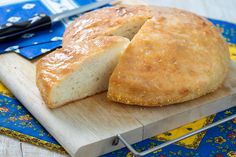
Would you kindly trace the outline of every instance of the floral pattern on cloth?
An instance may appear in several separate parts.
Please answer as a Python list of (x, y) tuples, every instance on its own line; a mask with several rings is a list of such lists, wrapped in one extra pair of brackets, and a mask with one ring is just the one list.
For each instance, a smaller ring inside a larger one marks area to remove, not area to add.
[[(202, 133), (193, 136), (181, 141), (176, 144), (171, 145), (156, 151), (146, 156), (149, 157), (235, 157), (236, 153), (236, 118), (235, 120), (227, 122), (221, 125), (219, 125)], [(143, 151), (149, 149), (158, 145), (165, 141), (176, 138), (190, 131), (193, 131), (200, 128), (206, 125), (202, 125), (202, 123), (206, 123), (205, 124), (214, 122), (229, 116), (236, 113), (236, 107), (230, 109), (208, 117), (202, 119), (191, 123), (181, 127), (153, 137), (133, 145), (138, 151)], [(103, 157), (132, 157), (132, 153), (129, 152), (127, 148), (125, 148), (112, 152), (102, 156)]]
[[(13, 51), (19, 54), (28, 59), (32, 59), (36, 57), (52, 50), (56, 48), (61, 45), (61, 39), (63, 35), (65, 28), (64, 24), (62, 22), (58, 22), (54, 24), (53, 24), (51, 28), (42, 30), (32, 33), (28, 33), (23, 35), (15, 40), (2, 43), (1, 44), (0, 49), (0, 53), (11, 52)], [(2, 18), (0, 18), (0, 24), (3, 24), (9, 22), (18, 22), (26, 20), (37, 14), (44, 13), (50, 15), (52, 14), (52, 11), (47, 8), (40, 0), (27, 0), (29, 1), (25, 1), (17, 3), (1, 6), (0, 7), (0, 14)], [(51, 40), (56, 37), (60, 37), (60, 40), (54, 41)]]
[[(20, 38), (15, 39), (14, 41), (10, 41), (1, 43), (0, 50), (0, 54), (10, 52), (14, 52), (28, 59), (33, 59), (37, 57), (53, 50), (61, 46), (62, 38), (66, 25), (72, 21), (77, 16), (73, 16), (64, 19), (60, 22), (54, 23), (50, 29), (44, 29), (36, 32), (23, 34)], [(9, 22), (13, 23), (23, 21), (33, 17), (38, 14), (44, 13), (45, 14), (50, 15), (78, 7), (92, 3), (97, 1), (95, 0), (73, 0), (69, 1), (51, 0), (19, 0), (14, 3), (13, 4), (10, 0), (8, 5), (2, 5), (0, 0), (0, 13), (1, 17), (0, 20), (0, 24), (4, 24)]]
[[(28, 142), (45, 148), (63, 153), (67, 153), (58, 143), (39, 123), (16, 98), (11, 93), (1, 82), (0, 84), (0, 133), (16, 138), (22, 141)], [(205, 132), (198, 134), (150, 154), (146, 156), (150, 157), (186, 157), (236, 157), (236, 119), (213, 128)], [(137, 150), (142, 151), (153, 147), (165, 141), (173, 139), (187, 133), (203, 127), (213, 122), (236, 113), (236, 107), (224, 111), (204, 118), (178, 128), (153, 137), (149, 139), (140, 142), (133, 145)], [(58, 33), (53, 34), (54, 30), (50, 32), (52, 35), (44, 40), (48, 39), (53, 42), (43, 43), (39, 44), (38, 41), (25, 40), (22, 44), (10, 47), (5, 45), (4, 49), (11, 49), (15, 50), (22, 55), (26, 53), (25, 57), (34, 56), (40, 53), (45, 53), (53, 49), (56, 45), (60, 45), (63, 30), (58, 28)], [(231, 58), (236, 62), (236, 25), (231, 23), (210, 19), (215, 25), (221, 29), (224, 36), (229, 44)], [(46, 7), (42, 7), (43, 3), (37, 0), (33, 1), (28, 0), (23, 3), (16, 4), (28, 11), (38, 7), (45, 11), (49, 11)], [(103, 155), (103, 157), (131, 157), (132, 155), (127, 148), (125, 148)], [(65, 9), (66, 7), (56, 0), (48, 0), (49, 6), (54, 5), (58, 7), (55, 10)], [(8, 21), (19, 21), (24, 19), (24, 17), (19, 17), (14, 14), (14, 16), (9, 14)], [(25, 39), (30, 39), (35, 37), (35, 34), (26, 34), (21, 37)], [(10, 12), (13, 8), (6, 6), (4, 12)], [(29, 43), (33, 42), (34, 46), (27, 47), (27, 42)], [(65, 26), (62, 23), (58, 23), (58, 25)], [(4, 15), (4, 13), (0, 10), (1, 15)], [(31, 11), (28, 15), (34, 14)], [(0, 17), (0, 23), (2, 22)], [(26, 47), (23, 47), (25, 43)], [(2, 45), (0, 49), (3, 49)]]
[[(211, 115), (211, 116), (206, 117), (196, 121), (183, 126), (179, 129), (175, 129), (156, 136), (152, 138), (152, 139), (160, 141), (165, 141), (172, 140), (189, 133), (193, 131), (201, 128), (212, 123), (215, 117), (215, 115)], [(202, 132), (200, 133), (192, 136), (188, 138), (183, 140), (176, 143), (177, 145), (186, 147), (187, 148), (194, 149), (198, 148), (199, 145), (203, 137), (205, 136), (206, 132)]]
[(57, 142), (39, 123), (27, 110), (11, 93), (0, 81), (0, 133), (16, 138), (22, 141), (31, 143), (40, 146), (62, 153), (66, 153), (65, 151)]

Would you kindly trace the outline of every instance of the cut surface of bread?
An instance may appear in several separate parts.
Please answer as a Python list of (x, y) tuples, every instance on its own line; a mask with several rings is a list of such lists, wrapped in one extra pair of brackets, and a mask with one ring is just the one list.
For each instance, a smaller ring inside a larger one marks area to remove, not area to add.
[(121, 54), (126, 48), (130, 41), (126, 38), (115, 36), (110, 36), (108, 37), (100, 37), (96, 38), (84, 43), (78, 43), (72, 49), (68, 47), (64, 49), (59, 49), (48, 55), (48, 57), (44, 58), (38, 63), (37, 68), (38, 73), (37, 74), (37, 84), (40, 90), (45, 101), (49, 107), (54, 108), (62, 105), (66, 103), (92, 95), (107, 90), (108, 86), (109, 78), (115, 67)]
[(150, 18), (150, 8), (143, 6), (117, 6), (97, 10), (84, 14), (68, 26), (64, 34), (62, 48), (57, 50), (41, 59), (36, 66), (37, 85), (44, 100), (49, 107), (54, 108), (75, 100), (87, 97), (103, 91), (107, 90), (108, 86), (109, 78), (118, 61), (120, 55), (125, 49), (128, 46), (129, 42), (148, 18)]
[(194, 14), (175, 9), (161, 8), (157, 8), (153, 13), (152, 19), (147, 20), (140, 30), (135, 36), (121, 58), (110, 79), (108, 93), (108, 98), (114, 101), (132, 105), (151, 106), (159, 106), (182, 102), (199, 97), (215, 90), (221, 85), (228, 71), (229, 56), (227, 44), (225, 43), (218, 30), (208, 21)]

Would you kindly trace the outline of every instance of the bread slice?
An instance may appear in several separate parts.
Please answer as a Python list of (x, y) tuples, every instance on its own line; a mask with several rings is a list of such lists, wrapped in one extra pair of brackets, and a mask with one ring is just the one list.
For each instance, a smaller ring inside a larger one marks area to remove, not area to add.
[(130, 42), (127, 38), (115, 36), (107, 36), (105, 37), (100, 37), (93, 39), (89, 41), (77, 43), (72, 46), (68, 46), (64, 48), (58, 49), (52, 53), (41, 59), (37, 64), (37, 85), (39, 88), (42, 96), (47, 105), (51, 108), (55, 108), (72, 101), (79, 99), (107, 90), (108, 86), (109, 78), (115, 67), (121, 54), (126, 48)]

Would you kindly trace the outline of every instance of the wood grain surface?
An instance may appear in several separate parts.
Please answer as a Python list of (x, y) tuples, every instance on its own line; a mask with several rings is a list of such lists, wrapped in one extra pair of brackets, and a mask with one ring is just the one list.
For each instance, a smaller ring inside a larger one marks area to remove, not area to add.
[[(126, 117), (131, 119), (132, 126), (136, 132), (137, 137), (132, 137), (135, 139), (130, 139), (130, 141), (135, 141), (141, 139), (138, 137), (142, 137), (142, 133), (139, 128), (143, 125), (147, 127), (143, 130), (147, 130), (143, 134), (143, 139), (157, 132), (161, 132), (165, 130), (170, 128), (164, 125), (160, 128), (153, 125), (153, 120), (157, 119), (161, 120), (161, 114), (155, 114), (156, 111), (148, 109), (143, 109), (126, 106), (123, 108), (115, 107), (115, 110), (111, 109), (106, 110), (101, 106), (98, 105), (94, 110), (99, 112), (101, 114), (105, 113), (99, 121), (103, 119), (106, 123), (106, 117), (113, 116), (116, 122), (110, 126), (106, 125), (109, 123), (102, 124), (101, 129), (109, 128), (104, 132), (95, 129), (88, 131), (92, 135), (90, 140), (92, 141), (98, 137), (102, 139), (119, 132), (125, 132), (127, 128), (124, 128), (123, 124), (126, 122), (119, 119)], [(230, 21), (234, 22), (236, 17), (234, 16), (236, 12), (233, 6), (236, 6), (236, 1), (232, 0), (228, 0), (227, 3), (219, 0), (206, 0), (208, 1), (202, 0), (195, 1), (193, 0), (184, 0), (180, 1), (170, 0), (149, 0), (148, 3), (168, 6), (180, 8), (192, 11), (200, 14), (204, 16)], [(8, 138), (10, 137), (0, 136), (0, 156), (9, 156), (24, 157), (33, 156), (37, 157), (44, 156), (53, 156), (57, 157), (64, 156), (29, 144), (20, 142), (14, 139)], [(97, 119), (85, 113), (86, 109), (83, 104), (90, 100), (85, 99), (81, 104), (75, 104), (70, 106), (75, 110), (75, 113), (77, 109), (76, 105), (82, 108), (83, 112), (77, 116), (86, 121), (94, 121), (94, 123), (86, 124), (84, 128), (81, 126), (86, 132), (86, 128), (91, 128), (95, 123), (96, 125), (98, 119)], [(187, 112), (180, 109), (185, 107), (179, 106), (178, 111), (185, 112), (182, 116), (193, 115), (192, 117), (203, 116), (210, 113), (203, 113), (205, 112), (204, 108), (200, 108), (200, 112), (197, 113), (200, 115), (195, 115), (194, 108), (199, 106), (196, 102), (192, 102), (192, 112)], [(225, 88), (218, 93), (209, 96), (213, 99), (218, 94), (222, 95), (229, 93), (229, 89)], [(104, 103), (103, 94), (102, 94), (98, 96), (97, 95), (95, 100), (99, 102), (99, 101)], [(67, 112), (68, 107), (63, 108), (63, 111), (59, 110), (54, 111), (56, 115), (62, 112)], [(219, 101), (218, 107), (223, 107), (219, 104), (225, 103), (228, 104), (229, 99)], [(32, 80), (34, 76), (25, 76), (20, 74), (19, 77), (26, 77), (26, 79)], [(173, 121), (165, 117), (165, 121), (169, 124), (176, 123)], [(165, 108), (167, 109), (162, 109), (171, 116), (171, 109)], [(142, 118), (146, 115), (145, 111), (149, 113), (147, 118)], [(136, 118), (140, 120), (141, 124), (135, 121)], [(184, 117), (178, 116), (174, 118), (182, 119)], [(33, 69), (26, 72), (30, 73), (34, 72)], [(75, 149), (71, 145), (71, 152)], [(211, 108), (212, 102), (207, 105)], [(207, 98), (202, 98), (208, 101), (211, 99)], [(236, 103), (235, 97), (232, 101)], [(113, 126), (118, 127), (114, 130), (111, 129), (115, 127)], [(71, 113), (68, 113), (67, 116), (71, 116)], [(120, 112), (122, 112), (123, 117), (121, 117)], [(189, 121), (192, 121), (191, 116), (190, 116)], [(131, 135), (126, 134), (127, 138)], [(98, 135), (94, 135), (95, 131)], [(31, 101), (29, 100), (23, 100), (26, 101)], [(142, 111), (140, 114), (140, 110)], [(106, 144), (110, 144), (109, 142)]]

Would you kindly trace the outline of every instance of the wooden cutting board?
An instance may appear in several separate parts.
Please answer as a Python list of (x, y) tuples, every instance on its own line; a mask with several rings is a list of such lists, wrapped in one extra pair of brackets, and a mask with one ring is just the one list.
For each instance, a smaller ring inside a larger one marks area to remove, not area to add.
[(189, 102), (163, 107), (144, 108), (144, 107), (129, 106), (116, 103), (107, 100), (105, 92), (67, 105), (60, 108), (51, 110), (45, 105), (35, 84), (35, 61), (31, 62), (13, 53), (8, 54), (0, 55), (0, 61), (1, 65), (0, 72), (0, 79), (35, 117), (57, 140), (72, 156), (87, 157), (100, 155), (114, 150), (124, 146), (121, 143), (117, 146), (112, 146), (112, 142), (117, 134), (121, 134), (130, 143), (134, 143), (155, 135), (209, 115), (226, 109), (235, 106), (236, 102), (236, 64), (232, 62), (230, 69), (230, 72), (223, 86), (215, 92)]

